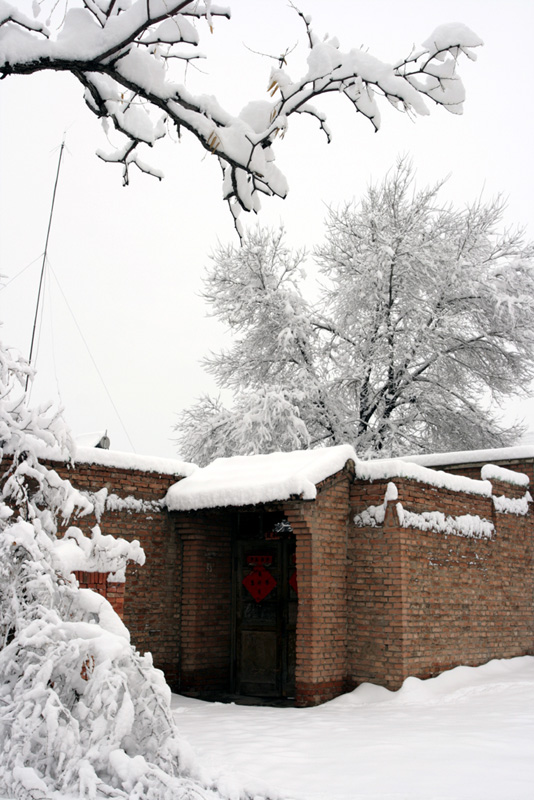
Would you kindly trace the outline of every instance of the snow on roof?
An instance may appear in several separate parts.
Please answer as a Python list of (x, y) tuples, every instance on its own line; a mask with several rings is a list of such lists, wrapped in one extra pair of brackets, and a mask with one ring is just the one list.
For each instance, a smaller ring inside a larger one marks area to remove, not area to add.
[(240, 456), (217, 459), (206, 467), (196, 471), (184, 480), (170, 487), (165, 498), (169, 510), (186, 510), (245, 505), (286, 500), (295, 495), (307, 500), (313, 500), (317, 494), (316, 485), (342, 469), (349, 460), (356, 461), (356, 453), (349, 444), (315, 450), (304, 450), (264, 455)]
[[(93, 447), (84, 447), (76, 446), (73, 458), (74, 464), (93, 464), (127, 469), (186, 477), (199, 469), (196, 465), (178, 460), (142, 455), (126, 452), (100, 449)], [(54, 461), (66, 462), (65, 453), (57, 449), (39, 448), (39, 457)]]
[[(102, 439), (107, 438), (107, 431), (96, 431), (98, 432), (93, 432), (81, 434), (75, 436), (75, 440), (76, 446), (81, 447), (97, 447), (102, 441)], [(108, 447), (102, 447), (102, 449), (108, 449)]]
[(460, 451), (420, 455), (402, 456), (403, 461), (427, 467), (456, 465), (472, 463), (483, 464), (504, 461), (511, 461), (529, 459), (534, 459), (534, 445), (529, 444), (502, 448)]
[(450, 474), (399, 458), (395, 459), (388, 459), (368, 461), (357, 461), (355, 478), (363, 480), (390, 480), (396, 478), (406, 478), (429, 484), (441, 488), (486, 496), (492, 496), (492, 484), (487, 480), (476, 480), (471, 478)]

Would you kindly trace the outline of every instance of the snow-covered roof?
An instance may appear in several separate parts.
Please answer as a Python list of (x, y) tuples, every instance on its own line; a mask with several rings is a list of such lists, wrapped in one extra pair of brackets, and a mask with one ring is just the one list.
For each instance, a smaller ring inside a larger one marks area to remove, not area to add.
[(427, 467), (472, 464), (484, 464), (505, 461), (512, 461), (528, 459), (534, 459), (534, 444), (527, 444), (503, 448), (459, 451), (421, 455), (403, 456), (403, 461)]
[(349, 460), (356, 461), (356, 453), (349, 444), (315, 450), (304, 450), (264, 455), (240, 456), (217, 459), (204, 468), (198, 470), (169, 489), (165, 499), (169, 510), (194, 510), (204, 508), (239, 506), (286, 500), (295, 496), (309, 501), (317, 496), (317, 484), (341, 470)]
[[(142, 455), (127, 452), (108, 450), (92, 447), (84, 447), (76, 446), (74, 454), (74, 464), (92, 464), (164, 474), (186, 477), (199, 469), (196, 465), (179, 460)], [(58, 449), (42, 448), (39, 452), (39, 457), (54, 461), (66, 462), (65, 453)]]
[[(109, 449), (109, 439), (107, 435), (107, 431), (98, 431), (94, 432), (88, 432), (81, 434), (75, 436), (75, 444), (79, 447), (99, 447), (102, 449)], [(102, 443), (104, 439), (108, 444)]]

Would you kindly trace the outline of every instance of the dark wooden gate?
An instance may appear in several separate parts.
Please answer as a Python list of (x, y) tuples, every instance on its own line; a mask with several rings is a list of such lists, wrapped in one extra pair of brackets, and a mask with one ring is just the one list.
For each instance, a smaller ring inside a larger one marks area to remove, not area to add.
[(295, 695), (295, 657), (297, 598), (294, 537), (289, 527), (283, 524), (282, 515), (274, 513), (239, 514), (237, 535), (234, 546), (234, 581), (233, 680), (235, 693), (246, 696), (290, 698)]

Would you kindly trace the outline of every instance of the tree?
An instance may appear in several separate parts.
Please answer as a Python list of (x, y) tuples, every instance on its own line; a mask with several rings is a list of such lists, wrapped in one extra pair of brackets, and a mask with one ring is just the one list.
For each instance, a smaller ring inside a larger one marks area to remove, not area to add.
[[(181, 454), (194, 461), (196, 447), (204, 461), (216, 456), (255, 451), (256, 442), (240, 434), (250, 398), (259, 391), (284, 392), (294, 406), (294, 417), (306, 426), (311, 447), (347, 441), (362, 454), (392, 456), (407, 453), (511, 445), (520, 430), (499, 423), (500, 404), (512, 394), (528, 395), (534, 374), (534, 249), (517, 230), (499, 231), (504, 206), (501, 198), (485, 204), (481, 200), (459, 211), (440, 202), (442, 183), (422, 190), (415, 188), (413, 168), (403, 159), (379, 186), (372, 186), (359, 204), (352, 202), (327, 214), (325, 242), (314, 253), (325, 284), (319, 302), (313, 307), (303, 300), (295, 281), (303, 254), (292, 255), (282, 244), (281, 234), (259, 230), (246, 236), (242, 248), (219, 248), (206, 281), (205, 297), (216, 315), (239, 335), (232, 349), (205, 360), (220, 387), (235, 392), (235, 410), (203, 415), (198, 407), (196, 422), (187, 411), (178, 425)], [(287, 448), (278, 424), (271, 426), (270, 441), (263, 430), (262, 445), (265, 451)]]
[(77, 797), (152, 798), (156, 800), (215, 800), (221, 796), (214, 788), (207, 787), (186, 744), (181, 741), (170, 710), (170, 691), (161, 672), (153, 668), (150, 654), (139, 655), (130, 644), (128, 632), (106, 599), (87, 589), (79, 589), (70, 568), (112, 571), (119, 580), (129, 559), (143, 564), (144, 556), (138, 544), (102, 535), (96, 526), (88, 537), (72, 525), (61, 539), (57, 535), (58, 517), (65, 523), (71, 515), (82, 517), (93, 510), (92, 500), (38, 461), (39, 448), (55, 446), (69, 458), (69, 435), (61, 415), (46, 408), (29, 408), (23, 386), (31, 368), (0, 343), (0, 454), (2, 471), (0, 483), (0, 794), (12, 797), (44, 800), (60, 792)]
[(44, 70), (69, 72), (82, 84), (87, 107), (107, 126), (110, 122), (124, 137), (124, 145), (112, 154), (97, 153), (104, 160), (123, 164), (123, 181), (127, 183), (131, 164), (146, 172), (162, 177), (137, 155), (142, 145), (152, 146), (172, 129), (179, 135), (186, 129), (204, 149), (218, 158), (223, 174), (223, 191), (236, 221), (240, 211), (257, 211), (261, 194), (285, 197), (288, 185), (274, 163), (273, 145), (277, 136), (285, 134), (292, 114), (306, 114), (314, 117), (329, 141), (330, 136), (324, 113), (313, 105), (315, 99), (332, 92), (340, 94), (378, 130), (380, 123), (379, 98), (384, 98), (401, 111), (415, 115), (428, 113), (426, 98), (454, 113), (461, 113), (465, 90), (455, 68), (460, 53), (474, 60), (473, 48), (483, 43), (472, 31), (460, 24), (439, 26), (419, 49), (391, 66), (359, 48), (343, 54), (335, 38), (320, 39), (312, 31), (309, 18), (297, 10), (306, 32), (309, 50), (306, 74), (294, 81), (286, 70), (286, 57), (282, 55), (269, 75), (268, 91), (273, 99), (248, 102), (238, 116), (230, 115), (211, 95), (194, 96), (183, 85), (178, 69), (197, 57), (195, 50), (201, 38), (195, 23), (205, 20), (212, 33), (216, 17), (230, 17), (230, 11), (207, 0), (91, 0), (33, 3), (34, 17), (6, 1), (0, 0), (0, 77), (32, 74)]

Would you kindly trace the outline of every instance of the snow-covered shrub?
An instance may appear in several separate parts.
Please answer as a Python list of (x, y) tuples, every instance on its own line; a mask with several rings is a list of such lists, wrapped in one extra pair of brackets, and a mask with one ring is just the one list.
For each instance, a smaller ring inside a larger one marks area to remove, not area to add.
[(142, 798), (146, 800), (183, 799), (218, 797), (217, 791), (204, 787), (190, 750), (180, 739), (170, 711), (170, 692), (160, 671), (154, 668), (149, 654), (141, 656), (130, 644), (128, 631), (105, 598), (78, 586), (70, 570), (92, 562), (102, 571), (113, 571), (119, 579), (128, 559), (142, 561), (140, 546), (101, 535), (97, 527), (88, 538), (78, 529), (70, 528), (64, 540), (56, 538), (56, 519), (85, 514), (93, 510), (90, 502), (53, 471), (40, 464), (37, 455), (38, 443), (62, 447), (68, 457), (69, 436), (61, 415), (44, 408), (30, 409), (21, 385), (30, 368), (0, 344), (0, 442), (2, 465), (0, 480), (0, 794), (24, 798), (50, 798), (55, 791), (82, 797)]

